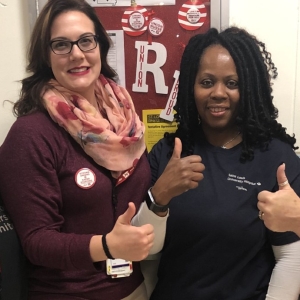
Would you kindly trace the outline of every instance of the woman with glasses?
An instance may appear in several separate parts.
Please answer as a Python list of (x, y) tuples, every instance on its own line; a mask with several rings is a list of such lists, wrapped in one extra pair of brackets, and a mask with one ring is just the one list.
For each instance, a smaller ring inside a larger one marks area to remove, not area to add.
[[(0, 177), (1, 195), (18, 234), (25, 254), (29, 261), (29, 300), (73, 300), (77, 299), (142, 300), (147, 299), (143, 278), (138, 261), (144, 259), (149, 254), (157, 252), (162, 248), (168, 209), (157, 205), (148, 199), (148, 204), (143, 202), (151, 181), (150, 169), (145, 153), (144, 126), (135, 112), (132, 100), (126, 90), (115, 83), (116, 74), (106, 62), (110, 41), (94, 10), (84, 0), (50, 0), (45, 6), (38, 18), (32, 34), (29, 52), (28, 77), (23, 80), (20, 98), (13, 107), (17, 118), (0, 149), (1, 172)], [(203, 167), (198, 160), (199, 170)], [(199, 181), (202, 175), (198, 172)]]

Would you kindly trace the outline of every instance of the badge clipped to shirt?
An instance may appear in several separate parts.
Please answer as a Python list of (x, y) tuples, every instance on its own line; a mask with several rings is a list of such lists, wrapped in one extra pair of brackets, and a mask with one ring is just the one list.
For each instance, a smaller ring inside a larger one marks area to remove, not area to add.
[(89, 189), (93, 187), (95, 185), (96, 181), (96, 176), (94, 172), (91, 169), (87, 168), (82, 168), (78, 170), (75, 175), (75, 181), (78, 187), (82, 188), (83, 189)]
[(106, 265), (107, 275), (111, 275), (112, 278), (116, 278), (127, 277), (133, 272), (132, 261), (128, 261), (121, 259), (107, 259), (106, 261)]

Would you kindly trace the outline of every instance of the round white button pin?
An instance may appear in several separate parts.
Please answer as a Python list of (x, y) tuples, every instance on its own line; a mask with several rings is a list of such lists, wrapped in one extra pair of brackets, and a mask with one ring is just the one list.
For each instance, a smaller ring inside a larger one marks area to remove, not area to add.
[(89, 189), (93, 187), (96, 182), (96, 176), (94, 172), (88, 168), (82, 168), (78, 170), (75, 175), (75, 181), (78, 186), (83, 189)]

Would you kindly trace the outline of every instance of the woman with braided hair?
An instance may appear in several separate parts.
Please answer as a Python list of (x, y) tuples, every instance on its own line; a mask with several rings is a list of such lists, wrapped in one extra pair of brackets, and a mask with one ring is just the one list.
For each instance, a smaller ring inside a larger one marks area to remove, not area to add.
[[(231, 27), (219, 33), (216, 29), (211, 29), (204, 33), (192, 37), (185, 49), (181, 63), (175, 119), (178, 123), (178, 130), (173, 134), (166, 133), (164, 138), (154, 146), (148, 157), (152, 172), (152, 195), (155, 201), (161, 205), (168, 205), (170, 210), (165, 240), (158, 272), (158, 281), (150, 300), (199, 300), (255, 300), (272, 299), (291, 300), (298, 299), (300, 288), (300, 238), (293, 232), (274, 232), (267, 229), (262, 221), (263, 215), (257, 208), (258, 194), (264, 190), (275, 193), (284, 183), (284, 162), (286, 175), (296, 194), (300, 196), (300, 161), (295, 152), (295, 137), (286, 133), (286, 129), (277, 121), (278, 112), (273, 103), (271, 80), (277, 76), (277, 70), (264, 44), (245, 30), (235, 27)], [(178, 186), (184, 183), (190, 173), (181, 172), (182, 168), (191, 163), (186, 159), (191, 156), (198, 156), (205, 167), (202, 181), (192, 181), (184, 193), (177, 193)], [(159, 177), (163, 171), (171, 176)], [(163, 186), (168, 188), (161, 192)]]

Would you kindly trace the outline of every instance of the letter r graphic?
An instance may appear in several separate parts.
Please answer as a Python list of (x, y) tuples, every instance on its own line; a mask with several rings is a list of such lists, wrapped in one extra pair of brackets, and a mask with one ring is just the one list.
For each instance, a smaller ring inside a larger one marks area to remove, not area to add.
[[(165, 80), (163, 72), (160, 68), (165, 64), (167, 57), (167, 53), (166, 48), (162, 44), (154, 42), (150, 45), (144, 41), (135, 41), (135, 47), (137, 50), (137, 62), (136, 77), (135, 82), (132, 87), (132, 90), (136, 92), (144, 92), (144, 93), (148, 92), (148, 86), (146, 83), (146, 76), (147, 72), (152, 72), (154, 78), (155, 86), (156, 93), (164, 94), (168, 94), (168, 88), (165, 84)], [(151, 64), (147, 63), (148, 57), (148, 52), (151, 50), (156, 52), (156, 61)]]

